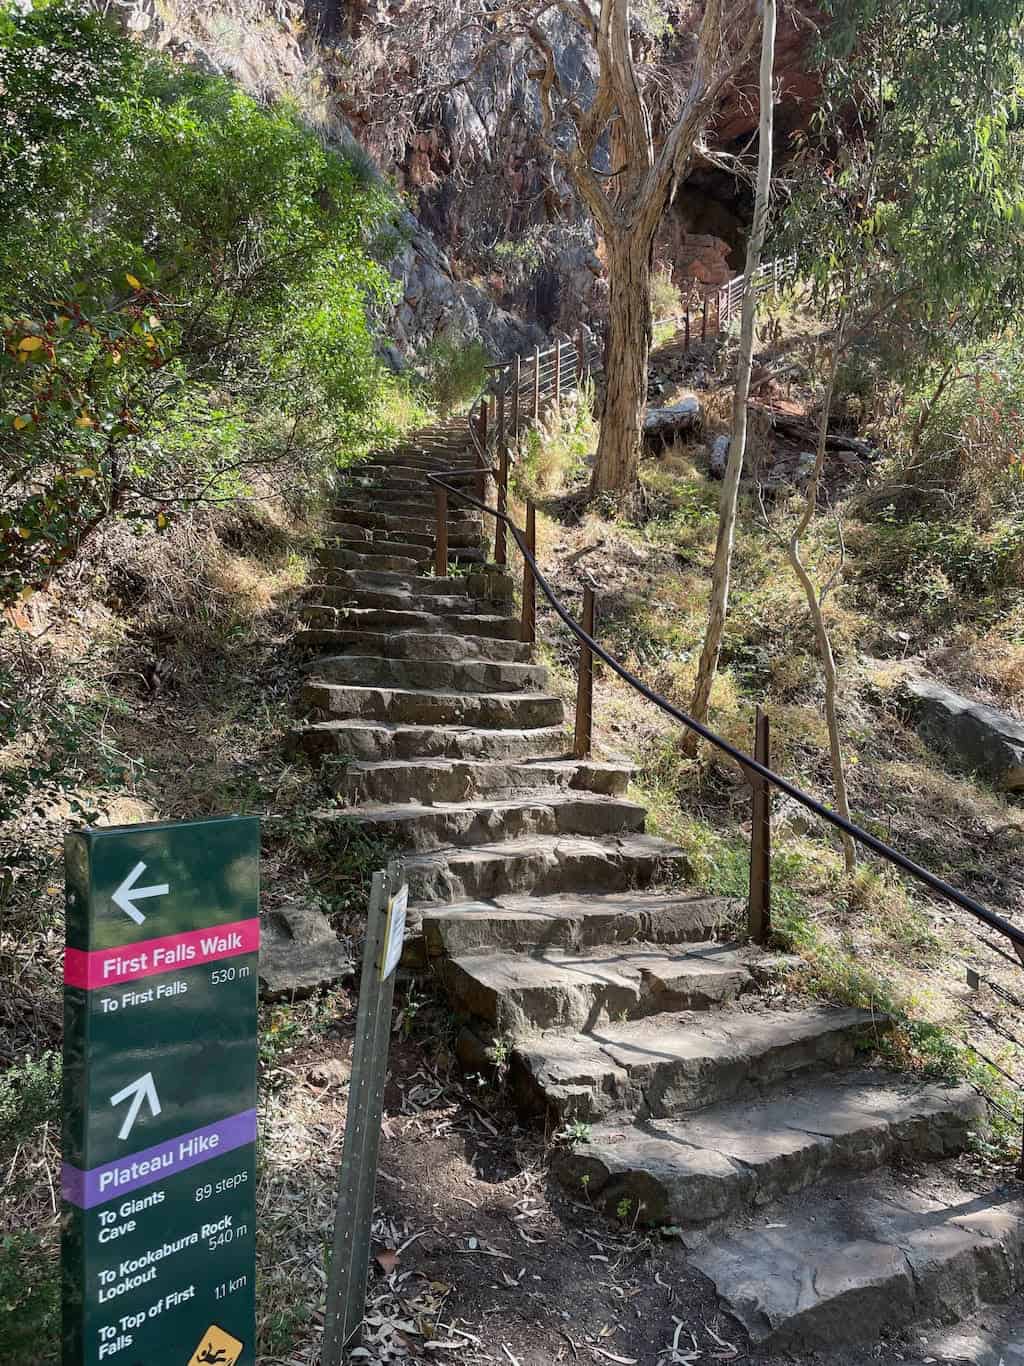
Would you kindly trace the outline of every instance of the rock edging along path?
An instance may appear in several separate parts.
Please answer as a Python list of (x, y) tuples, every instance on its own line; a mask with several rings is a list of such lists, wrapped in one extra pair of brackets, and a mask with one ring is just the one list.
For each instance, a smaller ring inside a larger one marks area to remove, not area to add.
[(765, 989), (786, 965), (778, 957), (730, 940), (743, 907), (688, 891), (684, 852), (644, 833), (645, 810), (625, 797), (631, 769), (620, 762), (572, 759), (562, 703), (516, 629), (510, 575), (490, 563), (481, 513), (453, 509), (449, 531), (451, 578), (433, 577), (434, 527), (427, 472), (475, 464), (462, 420), (421, 432), (349, 472), (338, 497), (318, 587), (298, 637), (312, 653), (303, 697), (310, 716), (292, 742), (327, 769), (344, 815), (402, 844), (410, 894), (408, 966), (435, 973), (467, 1024), (458, 1045), (466, 1065), (482, 1066), (499, 1050), (521, 1106), (569, 1128), (579, 1141), (554, 1164), (567, 1189), (605, 1213), (680, 1226), (726, 1306), (757, 1343), (836, 1349), (916, 1322), (947, 1321), (1013, 1293), (1020, 1283), (1024, 1236), (1020, 1203), (1006, 1193), (967, 1194), (950, 1182), (938, 1160), (961, 1153), (985, 1118), (972, 1090), (898, 1077), (871, 1064), (887, 1022), (862, 1010), (783, 1007)]

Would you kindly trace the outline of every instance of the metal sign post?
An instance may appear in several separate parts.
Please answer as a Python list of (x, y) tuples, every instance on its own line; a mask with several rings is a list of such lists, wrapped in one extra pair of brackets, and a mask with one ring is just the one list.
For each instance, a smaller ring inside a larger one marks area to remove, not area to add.
[(64, 1203), (62, 1254), (64, 1366), (154, 1366), (158, 1361), (193, 1366), (255, 1366), (255, 1184), (259, 827), (257, 819), (236, 817), (195, 822), (87, 829), (66, 838), (67, 895), (62, 1192)]
[(403, 948), (408, 890), (396, 866), (373, 874), (361, 979), (345, 1135), (328, 1284), (322, 1366), (340, 1366), (345, 1349), (357, 1340), (364, 1315), (376, 1174), (396, 970)]

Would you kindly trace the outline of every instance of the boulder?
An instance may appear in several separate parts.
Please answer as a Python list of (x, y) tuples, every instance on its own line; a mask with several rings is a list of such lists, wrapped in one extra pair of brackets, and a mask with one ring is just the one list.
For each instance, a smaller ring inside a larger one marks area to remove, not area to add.
[(314, 908), (292, 903), (261, 916), (261, 944), (259, 960), (259, 973), (262, 995), (269, 1000), (300, 998), (321, 987), (332, 985), (351, 976), (355, 968), (349, 954), (339, 941), (325, 916)]
[(1006, 713), (988, 705), (976, 702), (931, 679), (910, 676), (906, 681), (905, 686), (915, 729), (930, 745), (955, 757), (963, 767), (980, 774), (1003, 790), (1024, 791), (1024, 724)]
[(709, 471), (712, 477), (716, 479), (724, 478), (727, 465), (731, 439), (729, 435), (718, 435), (709, 449)]
[(655, 449), (662, 449), (680, 437), (688, 437), (699, 433), (702, 426), (702, 412), (699, 400), (695, 397), (689, 397), (676, 404), (665, 407), (648, 407), (644, 422), (644, 440), (647, 445)]

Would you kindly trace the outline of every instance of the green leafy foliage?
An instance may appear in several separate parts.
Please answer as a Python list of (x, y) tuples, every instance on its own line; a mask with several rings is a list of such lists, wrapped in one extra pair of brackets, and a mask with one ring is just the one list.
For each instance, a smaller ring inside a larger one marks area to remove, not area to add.
[(66, 1), (15, 17), (13, 33), (0, 48), (0, 78), (13, 116), (3, 126), (0, 173), (17, 191), (0, 224), (0, 445), (8, 474), (0, 516), (0, 602), (8, 604), (45, 583), (110, 516), (162, 529), (180, 508), (244, 496), (271, 472), (278, 486), (306, 486), (372, 423), (380, 384), (365, 312), (386, 296), (385, 274), (372, 257), (374, 238), (390, 211), (384, 192), (356, 166), (327, 151), (286, 106), (264, 109), (225, 81), (175, 70)]
[(53, 1251), (36, 1235), (27, 1231), (18, 1231), (0, 1236), (0, 1356), (5, 1361), (18, 1361), (33, 1366), (56, 1360), (60, 1322), (59, 1280)]
[(426, 375), (426, 389), (432, 401), (444, 416), (469, 403), (482, 390), (486, 377), (486, 368), (490, 358), (486, 349), (479, 341), (465, 341), (457, 335), (446, 333), (437, 338), (427, 350), (423, 358)]
[(824, 89), (811, 136), (803, 147), (798, 191), (786, 208), (786, 234), (821, 302), (872, 328), (892, 372), (920, 376), (938, 358), (947, 358), (991, 335), (1020, 312), (1023, 286), (1024, 142), (1018, 114), (1022, 80), (1020, 36), (1024, 7), (1020, 0), (957, 4), (924, 14), (914, 0), (857, 0), (834, 7), (820, 47), (820, 69)]

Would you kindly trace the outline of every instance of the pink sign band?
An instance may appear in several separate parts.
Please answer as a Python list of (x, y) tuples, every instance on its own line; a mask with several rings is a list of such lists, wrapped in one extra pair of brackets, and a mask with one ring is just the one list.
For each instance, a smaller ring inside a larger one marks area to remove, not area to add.
[(64, 985), (90, 990), (108, 987), (158, 974), (200, 966), (221, 959), (257, 952), (259, 947), (259, 919), (253, 918), (217, 926), (89, 952), (67, 947), (65, 951)]

